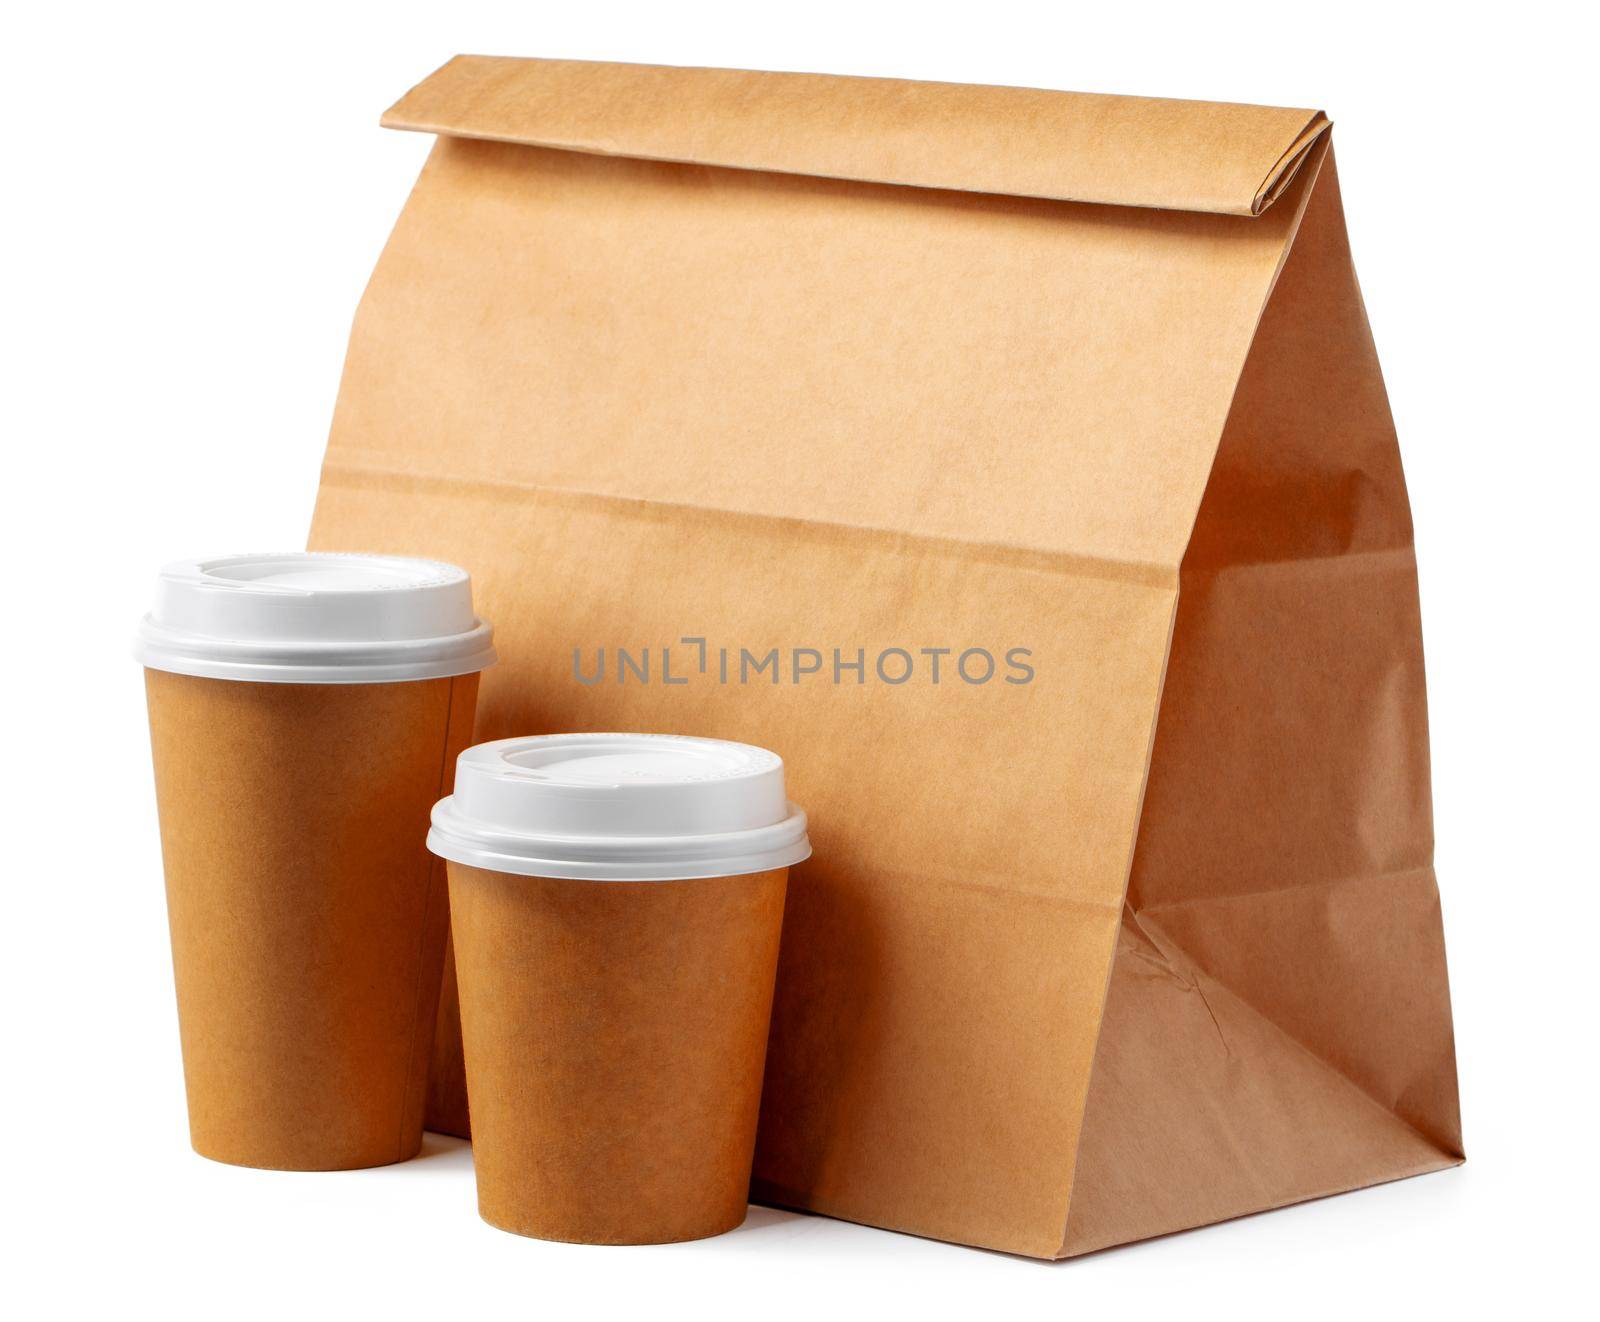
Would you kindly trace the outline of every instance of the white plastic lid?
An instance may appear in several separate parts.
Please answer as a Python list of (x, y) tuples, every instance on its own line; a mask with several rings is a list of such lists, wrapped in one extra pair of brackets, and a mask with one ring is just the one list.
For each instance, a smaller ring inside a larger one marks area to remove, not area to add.
[(491, 627), (474, 615), (469, 574), (456, 566), (427, 560), (379, 555), (295, 552), (176, 562), (159, 571), (154, 607), (139, 625), (134, 656), (148, 668), (204, 677), (278, 683), (366, 683), (420, 680), (476, 672), (495, 662)]
[(738, 875), (789, 866), (810, 856), (805, 814), (786, 799), (782, 759), (766, 749), (718, 740), (665, 735), (600, 733), (517, 738), (471, 746), (458, 759), (454, 794), (435, 805), (427, 845), (436, 855), (475, 867), (522, 875), (580, 879), (650, 881)]

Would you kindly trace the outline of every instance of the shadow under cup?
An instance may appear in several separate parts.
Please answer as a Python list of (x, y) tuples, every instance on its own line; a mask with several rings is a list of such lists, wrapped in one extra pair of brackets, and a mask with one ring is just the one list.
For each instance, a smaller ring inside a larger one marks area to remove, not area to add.
[(809, 855), (804, 814), (786, 800), (781, 759), (751, 746), (669, 736), (571, 735), (501, 741), (467, 750), (458, 763), (455, 794), (436, 807), (429, 845), (449, 861), (449, 891), (480, 1214), (500, 1229), (545, 1239), (598, 1244), (664, 1243), (713, 1236), (740, 1225), (746, 1210), (789, 865)]
[(444, 870), (425, 847), (428, 814), (471, 736), (480, 667), (492, 660), (487, 629), (471, 616), (468, 577), (453, 567), (390, 558), (294, 555), (174, 565), (163, 572), (156, 608), (141, 630), (173, 959), (192, 1145), (203, 1156), (236, 1165), (291, 1170), (347, 1169), (403, 1161), (418, 1152), (449, 917)]

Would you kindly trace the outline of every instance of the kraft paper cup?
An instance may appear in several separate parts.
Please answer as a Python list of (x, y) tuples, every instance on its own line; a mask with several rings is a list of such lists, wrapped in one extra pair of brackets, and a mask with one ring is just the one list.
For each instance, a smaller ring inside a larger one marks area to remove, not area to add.
[(745, 1218), (788, 867), (810, 855), (805, 815), (786, 799), (782, 761), (773, 753), (746, 745), (669, 736), (601, 734), (503, 740), (467, 749), (458, 762), (454, 795), (436, 806), (428, 845), (449, 862), (449, 887), (480, 1214), (498, 1228), (543, 1239), (600, 1244), (660, 1243), (702, 1238), (735, 1228)]
[(479, 671), (494, 660), (489, 627), (473, 616), (469, 576), (453, 566), (391, 557), (293, 553), (186, 562), (161, 571), (155, 607), (141, 625), (135, 654), (144, 662), (191, 1136), (196, 1152), (230, 1164), (292, 1170), (345, 1169), (403, 1161), (418, 1152), (448, 923), (444, 876), (424, 845), (429, 808), (447, 786), (453, 760), (470, 739)]

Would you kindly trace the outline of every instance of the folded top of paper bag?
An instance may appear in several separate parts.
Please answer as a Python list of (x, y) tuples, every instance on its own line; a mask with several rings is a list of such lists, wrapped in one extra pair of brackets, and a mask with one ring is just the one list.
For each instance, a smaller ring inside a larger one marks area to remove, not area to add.
[(607, 155), (922, 187), (1071, 201), (1243, 215), (1260, 215), (1288, 184), (1330, 121), (1318, 110), (868, 78), (459, 55), (405, 95), (382, 119), (386, 127)]

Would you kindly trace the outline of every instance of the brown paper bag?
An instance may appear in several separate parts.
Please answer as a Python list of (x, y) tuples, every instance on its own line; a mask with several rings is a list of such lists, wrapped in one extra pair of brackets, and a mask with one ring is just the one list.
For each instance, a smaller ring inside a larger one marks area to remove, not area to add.
[(815, 858), (792, 873), (756, 1162), (755, 1197), (895, 1229), (1045, 1257), (1067, 1255), (1450, 1165), (1461, 1159), (1450, 1014), (1432, 853), (1423, 675), (1411, 527), (1395, 436), (1349, 254), (1326, 118), (1307, 111), (871, 80), (479, 58), (455, 59), (391, 109), (386, 124), (441, 134), (356, 317), (314, 523), (312, 545), (426, 553), (470, 566), (504, 658), (484, 679), (478, 737), (585, 729), (676, 730), (781, 749), (811, 818)]

